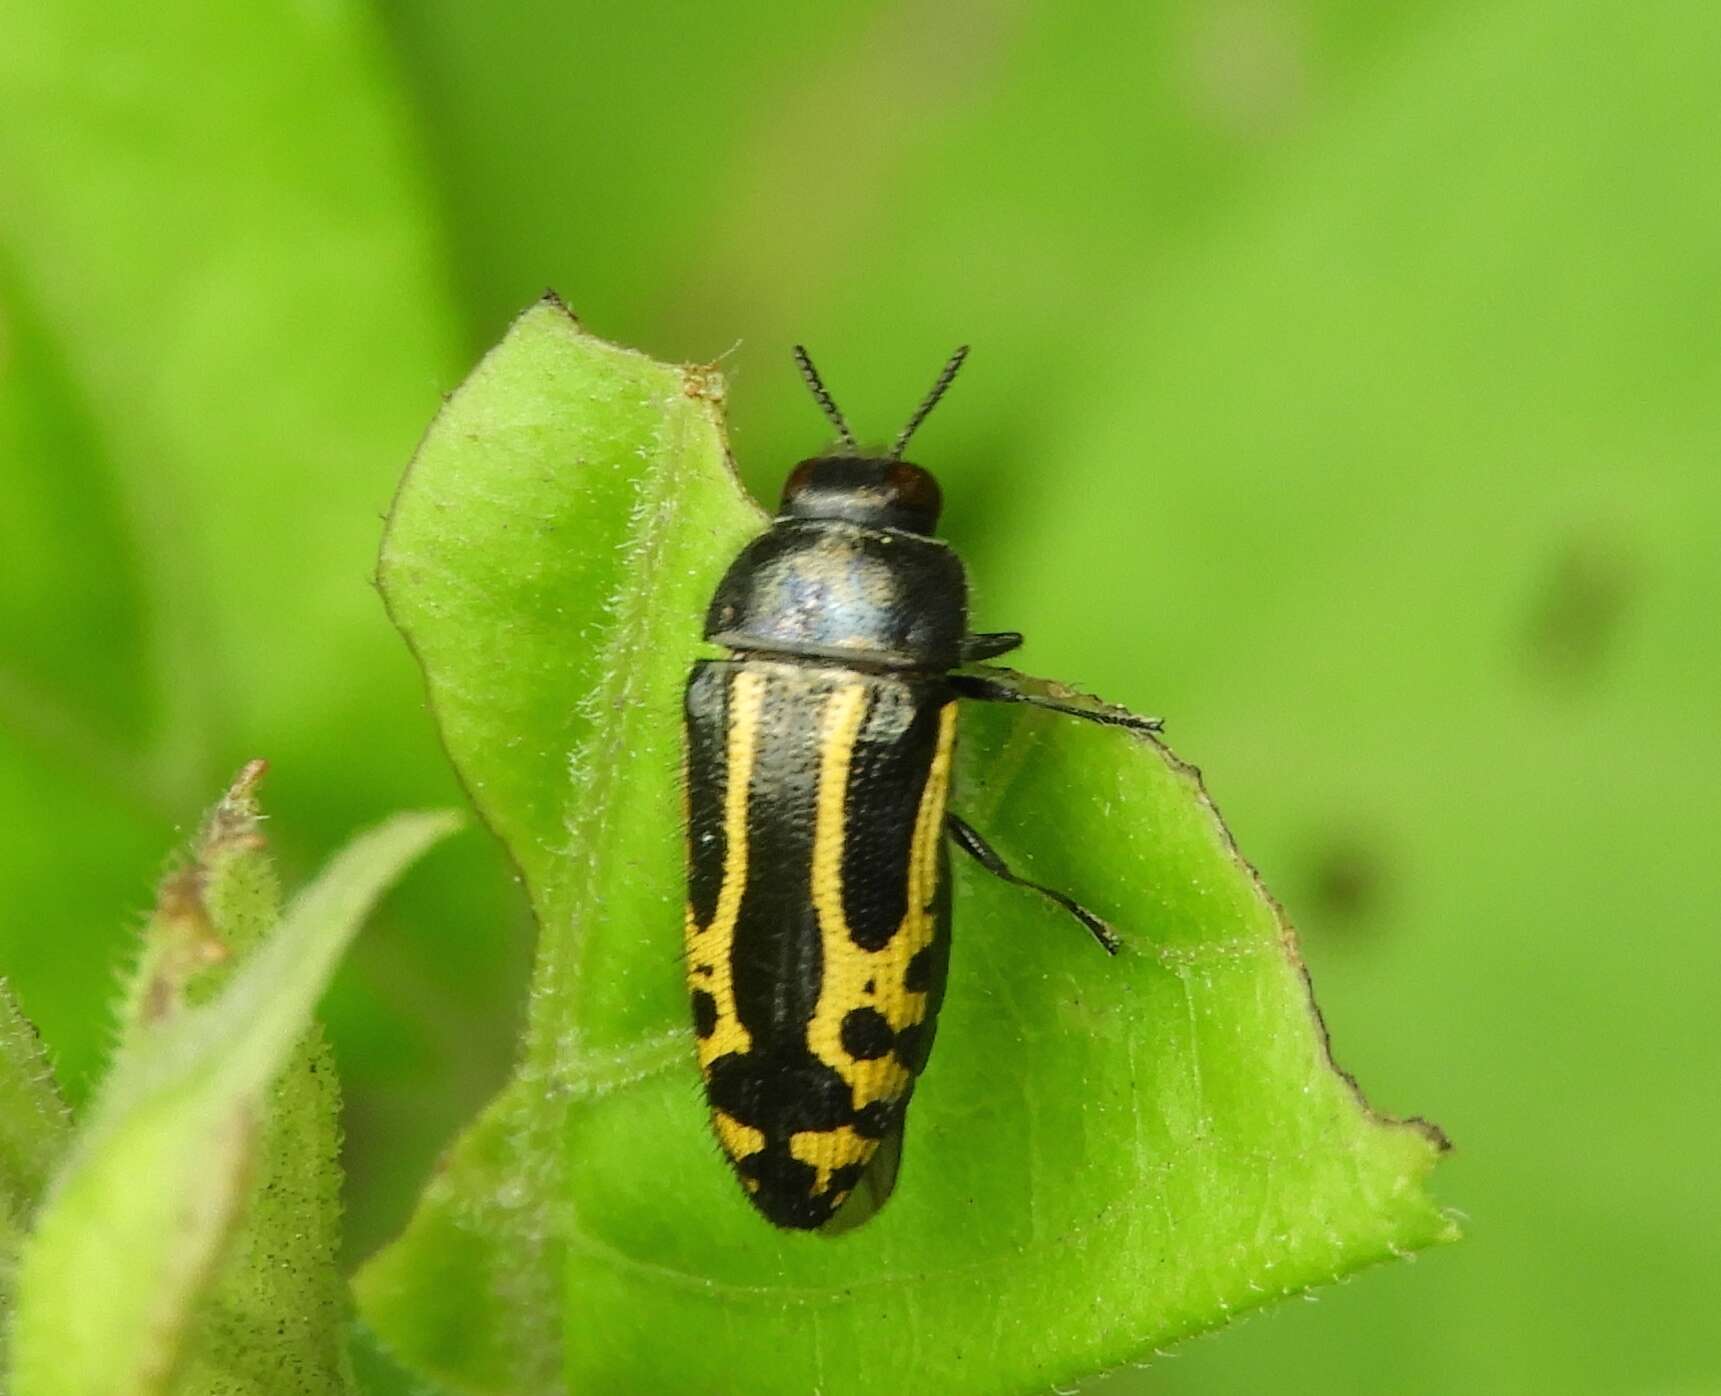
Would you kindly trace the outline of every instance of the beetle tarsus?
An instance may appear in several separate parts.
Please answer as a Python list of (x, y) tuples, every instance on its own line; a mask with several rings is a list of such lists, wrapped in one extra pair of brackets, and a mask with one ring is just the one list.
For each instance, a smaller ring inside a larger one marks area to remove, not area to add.
[(1023, 644), (1024, 638), (1020, 632), (1005, 631), (968, 634), (961, 641), (961, 658), (964, 663), (972, 663), (994, 658), (1014, 650)]
[(947, 817), (947, 828), (952, 839), (958, 847), (976, 860), (986, 871), (1004, 881), (1039, 893), (1061, 907), (1081, 923), (1109, 955), (1116, 955), (1121, 947), (1119, 938), (1106, 922), (1067, 895), (1017, 875), (973, 827), (952, 812)]
[[(1101, 724), (1149, 734), (1160, 733), (1164, 725), (1162, 718), (1141, 716), (1098, 700), (1075, 697), (1063, 699), (1025, 687), (1020, 677), (1005, 668), (990, 674), (961, 673), (951, 675), (949, 682), (959, 697), (977, 701), (1023, 704)], [(970, 639), (990, 638), (977, 636)]]

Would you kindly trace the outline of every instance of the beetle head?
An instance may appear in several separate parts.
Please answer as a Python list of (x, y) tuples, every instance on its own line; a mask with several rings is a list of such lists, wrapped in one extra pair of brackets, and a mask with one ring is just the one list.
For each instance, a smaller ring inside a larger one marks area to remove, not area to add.
[(942, 501), (940, 487), (928, 470), (900, 459), (911, 435), (941, 399), (969, 351), (962, 345), (949, 359), (934, 385), (897, 438), (888, 454), (862, 454), (848, 425), (822, 381), (804, 347), (796, 345), (794, 354), (811, 393), (838, 432), (845, 451), (802, 460), (785, 482), (779, 517), (836, 520), (931, 535), (936, 529)]
[(801, 461), (785, 483), (779, 517), (840, 520), (867, 526), (888, 528), (930, 535), (936, 530), (942, 501), (940, 488), (931, 473), (917, 465), (891, 457), (851, 455), (825, 455)]

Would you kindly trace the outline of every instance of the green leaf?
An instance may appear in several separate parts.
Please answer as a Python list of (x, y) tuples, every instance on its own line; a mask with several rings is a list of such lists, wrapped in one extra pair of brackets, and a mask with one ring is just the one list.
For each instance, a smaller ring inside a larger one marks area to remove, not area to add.
[[(121, 1047), (25, 1247), (20, 1265), (12, 1376), (14, 1396), (135, 1396), (168, 1391), (226, 1393), (327, 1392), (352, 1388), (346, 1353), (346, 1303), (335, 1261), (339, 1215), (335, 1086), (326, 1047), (310, 1028), (313, 1010), (346, 947), (381, 892), (414, 859), (459, 823), (451, 814), (402, 815), (356, 841), (280, 916), (273, 873), (263, 854), (253, 793), (260, 765), (250, 767), (208, 820), (191, 861), (165, 878), (121, 1024)], [(204, 971), (228, 955), (241, 959), (224, 983)]]
[[(244, 1211), (191, 1341), (179, 1392), (278, 1391), (281, 1371), (292, 1372), (306, 1392), (351, 1388), (344, 1356), (349, 1295), (336, 1261), (341, 1241), (340, 1092), (335, 1064), (317, 1021), (308, 1024), (270, 1092)], [(264, 843), (255, 789), (264, 765), (254, 761), (210, 813), (198, 839), (195, 862), (166, 881), (121, 1022), (126, 1042), (137, 1042), (182, 1001), (209, 1002), (281, 918), (280, 888)]]
[(0, 980), (0, 1374), (6, 1370), (8, 1322), (14, 1303), (14, 1277), (18, 1254), (36, 1207), (70, 1138), (68, 1117), (34, 1027), (21, 1012), (4, 980)]
[(960, 868), (951, 982), (937, 1049), (912, 1111), (902, 1177), (893, 1201), (844, 1237), (780, 1234), (758, 1220), (718, 1157), (698, 1095), (679, 964), (678, 696), (714, 580), (760, 520), (729, 476), (712, 372), (678, 370), (588, 337), (557, 302), (529, 310), (441, 413), (402, 487), (385, 546), (382, 580), (391, 611), (422, 662), (447, 745), (480, 810), (517, 858), (543, 929), (527, 1046), (517, 1078), (457, 1147), (405, 1236), (359, 1276), (361, 1307), (393, 1351), (463, 1392), (703, 1391), (734, 1383), (759, 1392), (1027, 1391), (1128, 1360), (1251, 1306), (1454, 1234), (1419, 1186), (1443, 1142), (1432, 1128), (1376, 1118), (1331, 1063), (1291, 933), (1231, 843), (1193, 772), (1154, 742), (1034, 711), (983, 708), (965, 715), (957, 806), (1032, 876), (1074, 890), (1125, 934), (1127, 952), (1113, 962), (1043, 900)]
[(446, 1389), (430, 1382), (400, 1366), (364, 1322), (356, 1319), (349, 1328), (348, 1352), (359, 1389), (366, 1396), (450, 1396)]
[[(480, 1389), (560, 1390), (567, 1094), (615, 1072), (681, 1062), (687, 1044), (636, 980), (674, 966), (671, 935), (663, 964), (640, 963), (637, 943), (602, 965), (590, 960), (596, 923), (667, 928), (679, 936), (678, 875), (663, 863), (677, 825), (675, 691), (690, 650), (660, 638), (695, 633), (714, 557), (735, 549), (759, 524), (725, 471), (714, 375), (685, 373), (585, 336), (561, 305), (549, 299), (524, 315), (440, 415), (396, 501), (380, 572), (386, 601), (424, 666), (443, 736), (480, 811), (508, 846), (530, 893), (542, 933), (526, 1044), (517, 1079), (487, 1111), (432, 1184), (411, 1245), (395, 1248), (365, 1273), (380, 1336), (433, 1370), (460, 1374)], [(644, 859), (650, 876), (616, 876)]]

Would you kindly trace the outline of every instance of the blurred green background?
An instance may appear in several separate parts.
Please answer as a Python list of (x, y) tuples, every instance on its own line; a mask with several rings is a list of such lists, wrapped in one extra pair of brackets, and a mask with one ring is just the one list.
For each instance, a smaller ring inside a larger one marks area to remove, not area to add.
[[(1061, 6), (1006, 0), (718, 7), (400, 0), (123, 7), (63, 0), (0, 13), (0, 960), (78, 1095), (101, 1063), (117, 971), (166, 853), (244, 758), (267, 754), (276, 847), (302, 873), (364, 820), (454, 795), (410, 662), (368, 584), (381, 512), (439, 396), (546, 284), (601, 334), (675, 359), (724, 359), (741, 470), (763, 496), (823, 435), (786, 352), (805, 339), (862, 434), (890, 436), (956, 341), (975, 356), (914, 452), (945, 481), (948, 531), (971, 562), (981, 627), (1028, 631), (1022, 664), (1163, 715), (1301, 931), (1338, 1052), (1381, 1108), (1437, 1118), (1459, 1146), (1436, 1186), (1468, 1219), (1467, 1243), (1277, 1310), (1095, 1387), (1110, 1392), (1721, 1392), (1712, 1265), (1720, 1244), (1715, 840), (1721, 824), (1721, 163), (1721, 10), (1707, 0), (1617, 6), (1542, 0), (1213, 0)], [(476, 835), (416, 879), (360, 944), (329, 1009), (348, 1088), (354, 1256), (397, 1229), (434, 1154), (507, 1069), (531, 939), (501, 858)]]

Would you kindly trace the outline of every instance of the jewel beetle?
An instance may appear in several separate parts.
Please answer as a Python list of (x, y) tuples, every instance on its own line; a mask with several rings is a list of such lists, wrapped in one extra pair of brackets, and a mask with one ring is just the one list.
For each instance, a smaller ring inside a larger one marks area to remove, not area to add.
[(888, 452), (863, 451), (802, 347), (794, 354), (811, 393), (837, 432), (841, 445), (799, 463), (788, 477), (776, 519), (741, 551), (716, 588), (702, 633), (730, 655), (695, 662), (685, 689), (686, 966), (699, 1064), (716, 1137), (753, 1205), (777, 1227), (822, 1228), (865, 1178), (877, 1199), (890, 1191), (911, 1091), (930, 1054), (950, 956), (951, 904), (948, 847), (953, 844), (994, 875), (1049, 897), (1079, 920), (1109, 953), (1119, 948), (1111, 928), (1068, 896), (1018, 877), (978, 833), (949, 808), (958, 700), (1026, 702), (1092, 720), (1156, 731), (1159, 722), (1039, 688), (1008, 670), (977, 665), (1021, 645), (1019, 633), (969, 633), (965, 568), (951, 547), (935, 538), (942, 492), (930, 472), (902, 458), (909, 439), (951, 384), (968, 351), (958, 348)]

